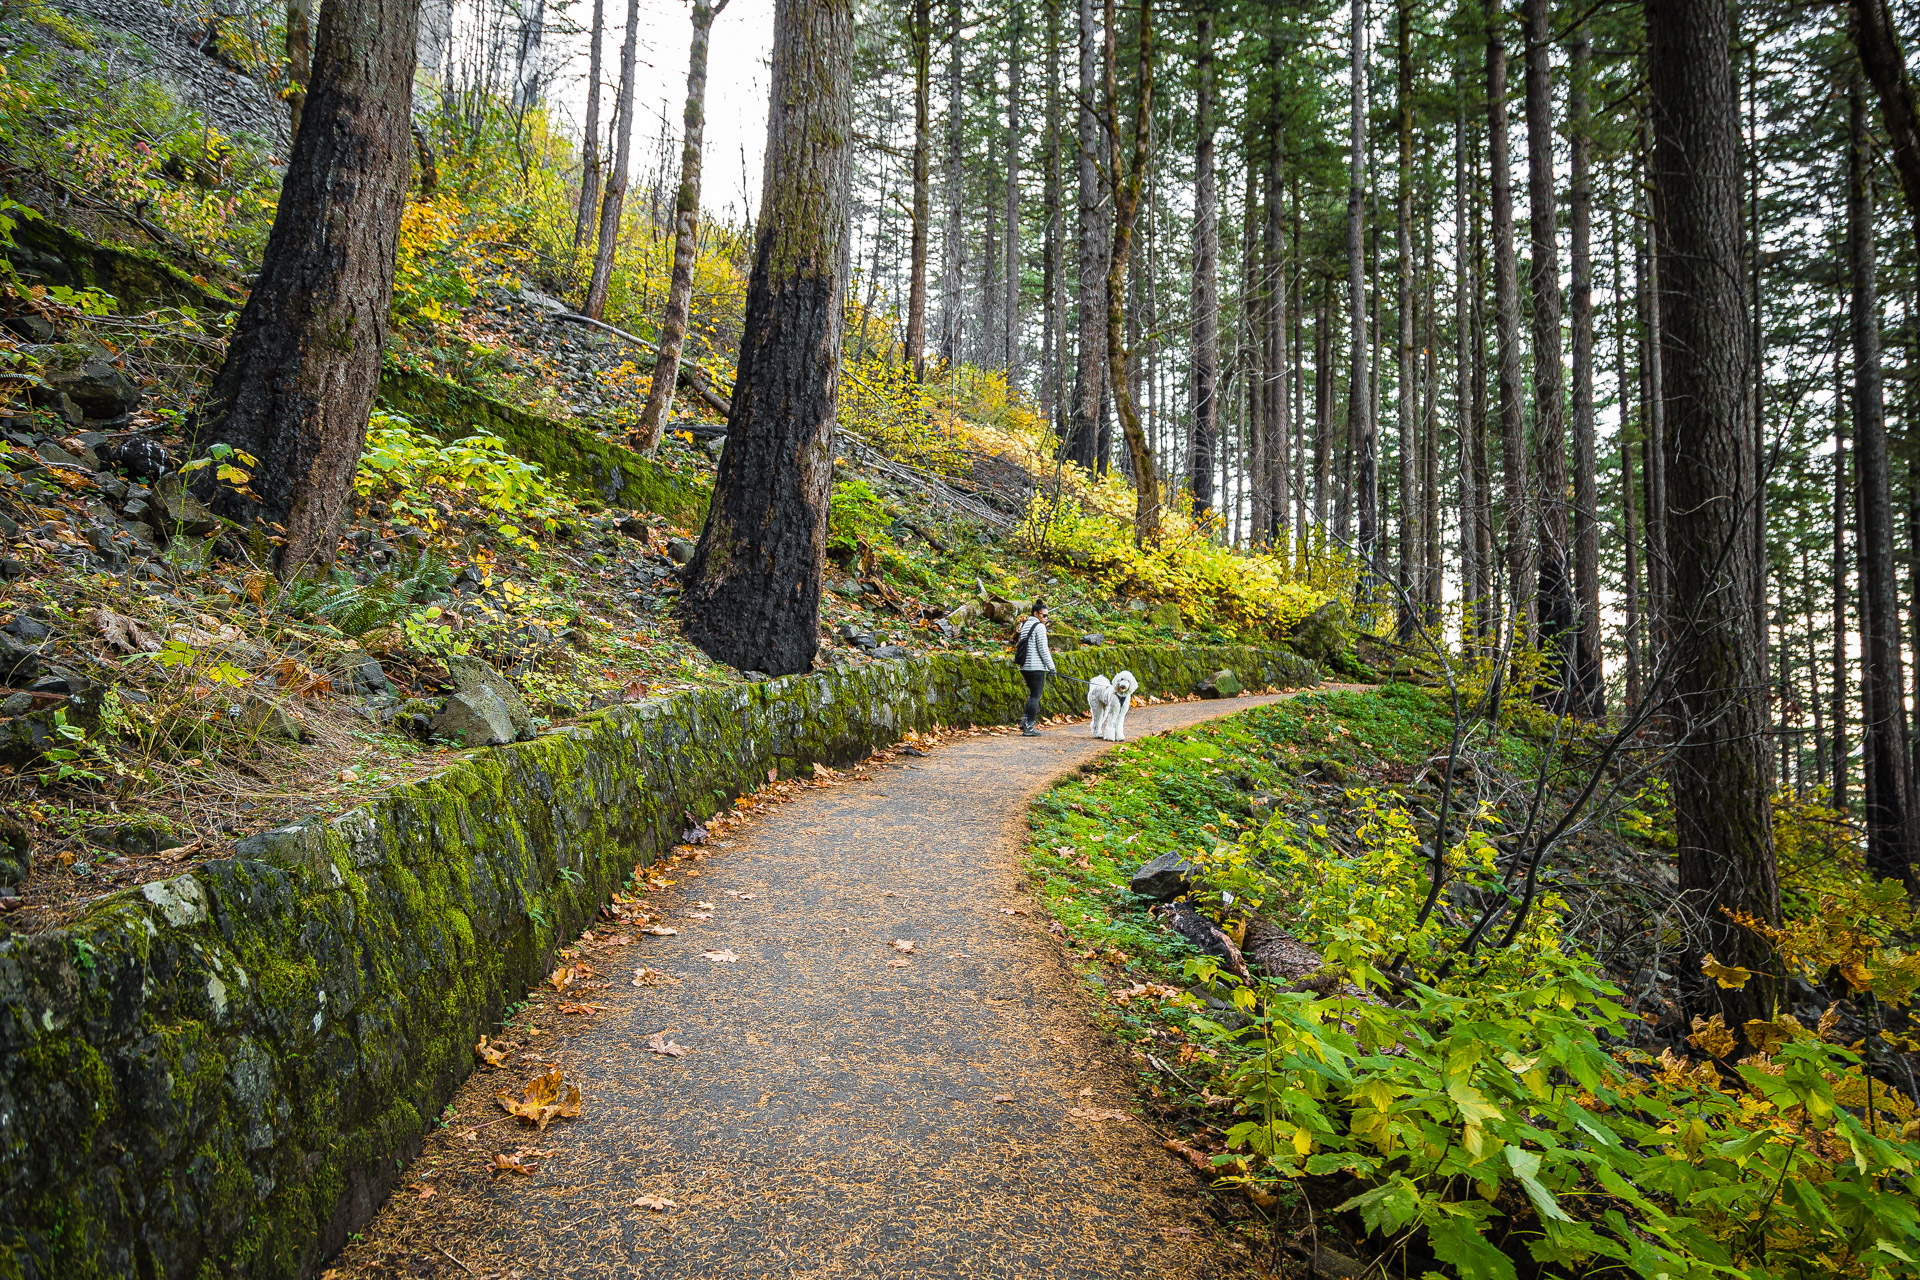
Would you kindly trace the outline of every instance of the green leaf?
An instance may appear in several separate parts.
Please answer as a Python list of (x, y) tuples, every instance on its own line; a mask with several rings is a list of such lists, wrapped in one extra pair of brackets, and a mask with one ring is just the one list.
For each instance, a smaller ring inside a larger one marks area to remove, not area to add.
[(1551, 1221), (1569, 1222), (1574, 1221), (1559, 1205), (1553, 1194), (1537, 1179), (1542, 1157), (1538, 1153), (1510, 1144), (1506, 1149), (1508, 1163), (1541, 1217)]
[(1437, 1258), (1455, 1266), (1463, 1280), (1517, 1280), (1517, 1274), (1512, 1260), (1480, 1235), (1481, 1223), (1476, 1217), (1450, 1216), (1428, 1225), (1430, 1243)]

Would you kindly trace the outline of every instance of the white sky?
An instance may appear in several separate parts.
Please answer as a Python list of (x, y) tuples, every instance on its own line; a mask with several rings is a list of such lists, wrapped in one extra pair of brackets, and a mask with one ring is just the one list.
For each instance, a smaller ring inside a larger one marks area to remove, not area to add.
[[(713, 25), (709, 54), (702, 206), (713, 216), (737, 219), (744, 209), (757, 213), (768, 106), (768, 63), (772, 39), (774, 0), (730, 0)], [(669, 183), (676, 175), (691, 28), (691, 5), (677, 0), (641, 0), (634, 144), (634, 185), (642, 185), (655, 163), (663, 109), (672, 140)], [(585, 31), (562, 39), (548, 98), (578, 129), (585, 116), (589, 37)], [(602, 128), (612, 115), (626, 5), (623, 0), (606, 0), (608, 25), (603, 52)], [(583, 27), (591, 22), (591, 0), (574, 0), (568, 16)]]

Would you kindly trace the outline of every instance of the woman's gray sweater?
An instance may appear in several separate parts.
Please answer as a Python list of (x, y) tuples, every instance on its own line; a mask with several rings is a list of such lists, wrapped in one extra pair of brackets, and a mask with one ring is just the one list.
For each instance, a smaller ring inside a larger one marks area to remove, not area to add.
[[(1048, 645), (1046, 625), (1037, 618), (1030, 616), (1021, 624), (1016, 643), (1016, 653), (1022, 656), (1020, 667), (1023, 671), (1041, 671), (1054, 672), (1055, 668)], [(1028, 633), (1038, 631), (1030, 639)]]

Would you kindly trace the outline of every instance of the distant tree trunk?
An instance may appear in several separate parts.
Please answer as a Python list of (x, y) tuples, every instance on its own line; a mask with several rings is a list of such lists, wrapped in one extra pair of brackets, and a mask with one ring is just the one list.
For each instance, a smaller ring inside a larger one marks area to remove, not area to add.
[(925, 381), (925, 366), (928, 247), (931, 215), (929, 170), (931, 141), (930, 130), (931, 19), (929, 0), (913, 0), (909, 36), (914, 75), (915, 128), (912, 161), (913, 202), (908, 309), (904, 342), (905, 353), (917, 382)]
[(1501, 431), (1504, 513), (1503, 527), (1507, 566), (1507, 620), (1516, 641), (1531, 637), (1532, 599), (1529, 492), (1521, 396), (1522, 386), (1517, 265), (1510, 170), (1507, 101), (1507, 59), (1499, 0), (1486, 0), (1488, 147), (1493, 258), (1498, 413)]
[(1893, 518), (1881, 366), (1880, 315), (1875, 276), (1874, 209), (1865, 103), (1857, 76), (1849, 83), (1850, 123), (1848, 224), (1851, 286), (1850, 324), (1854, 370), (1853, 412), (1863, 624), (1863, 681), (1867, 864), (1876, 876), (1898, 878), (1916, 890), (1911, 859), (1916, 843), (1902, 665), (1898, 588), (1893, 551)]
[[(539, 103), (542, 91), (543, 51), (545, 28), (545, 0), (519, 0), (515, 6), (519, 20), (515, 61), (514, 85), (511, 104), (516, 113), (523, 114)], [(521, 11), (519, 6), (531, 5), (531, 12)]]
[(285, 45), (288, 57), (288, 84), (287, 99), (290, 110), (290, 137), (297, 136), (302, 120), (307, 89), (311, 78), (312, 39), (311, 0), (287, 0), (285, 25)]
[(1425, 541), (1420, 528), (1421, 506), (1416, 494), (1414, 428), (1416, 374), (1415, 370), (1412, 214), (1413, 126), (1411, 37), (1412, 0), (1396, 0), (1396, 116), (1398, 144), (1396, 183), (1397, 322), (1396, 365), (1397, 486), (1399, 508), (1397, 626), (1402, 641), (1412, 640), (1417, 627), (1416, 601), (1423, 593), (1415, 578), (1415, 554)]
[(1330, 278), (1323, 278), (1315, 322), (1314, 423), (1313, 456), (1313, 522), (1320, 545), (1327, 544), (1329, 491), (1332, 483), (1333, 449), (1332, 413), (1333, 407), (1333, 347), (1332, 284)]
[(604, 0), (594, 0), (591, 36), (585, 127), (581, 154), (582, 172), (581, 187), (572, 244), (576, 252), (589, 242), (598, 206), (601, 180), (599, 146), (599, 120), (604, 32)]
[(1748, 349), (1740, 190), (1740, 135), (1730, 50), (1732, 35), (1726, 0), (1652, 0), (1647, 7), (1649, 97), (1654, 137), (1653, 169), (1659, 254), (1672, 597), (1669, 616), (1676, 696), (1682, 715), (1671, 780), (1681, 896), (1696, 927), (1690, 946), (1757, 972), (1742, 989), (1723, 989), (1697, 976), (1697, 953), (1689, 967), (1689, 1004), (1702, 1011), (1717, 1007), (1732, 1028), (1772, 1014), (1775, 989), (1767, 943), (1727, 919), (1730, 912), (1777, 924), (1781, 914), (1770, 815), (1771, 770), (1764, 672), (1752, 604), (1754, 575), (1760, 572), (1747, 522), (1754, 518), (1754, 463), (1744, 383)]
[(1555, 707), (1568, 708), (1573, 701), (1575, 609), (1569, 558), (1564, 372), (1562, 363), (1561, 300), (1557, 238), (1557, 200), (1554, 183), (1551, 66), (1551, 0), (1524, 0), (1524, 57), (1530, 216), (1530, 291), (1533, 338), (1532, 382), (1535, 395), (1534, 431), (1538, 482), (1538, 600), (1536, 606), (1541, 644), (1554, 647)]
[[(1649, 669), (1658, 669), (1666, 651), (1669, 567), (1667, 515), (1665, 400), (1662, 372), (1662, 318), (1659, 303), (1658, 229), (1652, 220), (1653, 206), (1651, 191), (1645, 208), (1648, 215), (1640, 256), (1641, 278), (1639, 292), (1643, 323), (1641, 377), (1645, 389), (1642, 449), (1644, 480), (1648, 588), (1647, 607)], [(1646, 174), (1650, 188), (1653, 176)]]
[(1622, 526), (1624, 563), (1624, 592), (1625, 704), (1628, 709), (1638, 708), (1642, 701), (1642, 679), (1640, 534), (1633, 457), (1633, 418), (1638, 416), (1643, 429), (1645, 414), (1631, 415), (1627, 395), (1628, 381), (1627, 324), (1619, 314), (1625, 266), (1619, 239), (1620, 215), (1616, 212), (1612, 221), (1612, 278), (1615, 284), (1616, 334), (1616, 384), (1621, 422), (1620, 438)]
[(1124, 343), (1125, 293), (1134, 227), (1149, 156), (1154, 52), (1151, 0), (1140, 0), (1134, 118), (1131, 133), (1131, 157), (1123, 156), (1117, 84), (1115, 0), (1106, 0), (1105, 96), (1110, 170), (1113, 177), (1114, 238), (1107, 269), (1107, 381), (1120, 420), (1136, 490), (1134, 535), (1137, 546), (1158, 538), (1160, 523), (1158, 484), (1154, 460), (1127, 375), (1129, 354)]
[(965, 110), (965, 93), (963, 69), (963, 21), (961, 0), (948, 0), (949, 49), (944, 195), (946, 203), (946, 225), (944, 230), (940, 352), (949, 367), (957, 366), (961, 359), (962, 297), (964, 246), (962, 211), (963, 126)]
[(1573, 558), (1576, 631), (1572, 644), (1573, 705), (1580, 714), (1598, 718), (1605, 710), (1600, 625), (1599, 540), (1594, 388), (1594, 325), (1592, 299), (1590, 158), (1592, 145), (1588, 93), (1591, 40), (1583, 25), (1572, 32), (1569, 86), (1569, 113), (1572, 153), (1571, 182), (1571, 278), (1570, 301), (1572, 361), (1573, 489)]
[(1900, 181), (1909, 217), (1909, 234), (1915, 247), (1920, 249), (1920, 113), (1902, 50), (1898, 28), (1887, 0), (1849, 0), (1849, 31), (1863, 70), (1879, 98), (1882, 122), (1887, 134), (1891, 163)]
[(639, 0), (629, 0), (621, 58), (621, 75), (615, 114), (615, 156), (600, 211), (597, 251), (582, 312), (590, 318), (601, 319), (604, 315), (629, 179), (632, 134), (635, 112), (637, 42), (639, 22)]
[(243, 523), (282, 526), (276, 569), (283, 579), (326, 568), (335, 556), (377, 386), (393, 288), (396, 250), (411, 164), (410, 108), (415, 49), (412, 39), (382, 39), (383, 33), (415, 31), (418, 0), (333, 0), (322, 9), (302, 126), (294, 140), (262, 266), (202, 408), (195, 434), (198, 441), (224, 443), (254, 458), (250, 498), (222, 485), (214, 495), (220, 513)]
[(1847, 462), (1848, 449), (1844, 406), (1847, 399), (1837, 347), (1834, 362), (1834, 466), (1832, 516), (1832, 623), (1831, 640), (1832, 674), (1831, 745), (1832, 807), (1846, 814), (1849, 804), (1848, 688), (1848, 621), (1847, 612), (1849, 555), (1847, 545), (1849, 480)]
[(1346, 237), (1348, 267), (1350, 348), (1349, 367), (1348, 438), (1358, 455), (1359, 549), (1364, 566), (1362, 593), (1368, 591), (1377, 571), (1377, 512), (1369, 498), (1377, 492), (1374, 426), (1372, 422), (1365, 261), (1366, 125), (1367, 119), (1366, 0), (1351, 0), (1350, 19), (1349, 180)]
[(1271, 520), (1269, 506), (1267, 420), (1265, 400), (1268, 389), (1266, 363), (1268, 347), (1265, 335), (1268, 313), (1266, 302), (1267, 281), (1261, 258), (1261, 171), (1258, 148), (1261, 131), (1250, 119), (1244, 138), (1244, 170), (1246, 179), (1242, 223), (1242, 315), (1243, 343), (1241, 357), (1246, 379), (1245, 466), (1249, 543), (1263, 546)]
[(853, 29), (851, 0), (778, 0), (775, 17), (769, 118), (761, 210), (726, 440), (703, 535), (688, 568), (680, 614), (687, 636), (718, 661), (777, 675), (807, 671), (817, 650), (819, 594), (824, 558), (848, 261)]
[(1202, 0), (1196, 15), (1196, 68), (1193, 297), (1192, 302), (1192, 384), (1193, 400), (1189, 472), (1194, 515), (1203, 515), (1212, 507), (1214, 455), (1218, 429), (1217, 380), (1219, 359), (1217, 265), (1219, 246), (1215, 183), (1214, 18), (1210, 0)]
[(704, 137), (704, 109), (710, 28), (729, 0), (710, 6), (706, 0), (694, 0), (686, 99), (683, 114), (683, 144), (680, 180), (675, 199), (675, 240), (667, 303), (661, 322), (655, 364), (648, 395), (638, 426), (642, 449), (651, 454), (659, 444), (672, 400), (689, 316), (693, 272), (698, 245), (699, 208)]
[(1454, 273), (1455, 421), (1461, 575), (1463, 650), (1471, 654), (1477, 641), (1482, 602), (1478, 599), (1478, 585), (1482, 572), (1479, 562), (1478, 507), (1473, 465), (1473, 441), (1482, 429), (1473, 407), (1472, 300), (1479, 290), (1477, 267), (1469, 247), (1473, 236), (1468, 178), (1467, 69), (1464, 58), (1456, 71), (1457, 99), (1455, 118), (1454, 179), (1455, 228), (1454, 237), (1456, 268)]
[[(452, 41), (453, 0), (422, 0), (416, 25), (416, 72), (437, 85), (443, 85), (448, 75)], [(312, 10), (311, 0), (304, 0), (302, 7), (304, 17), (310, 22)]]
[(1065, 437), (1062, 386), (1065, 350), (1063, 186), (1061, 168), (1060, 18), (1060, 0), (1044, 0), (1046, 17), (1046, 119), (1044, 207), (1043, 278), (1044, 312), (1042, 378), (1039, 400), (1043, 417), (1058, 436)]
[(1093, 0), (1079, 0), (1078, 220), (1077, 225), (1078, 285), (1077, 314), (1078, 339), (1073, 428), (1066, 445), (1068, 459), (1092, 470), (1105, 458), (1100, 448), (1107, 362), (1104, 284), (1107, 274), (1103, 195), (1098, 159), (1103, 140), (1096, 105), (1100, 88), (1099, 71), (1100, 44)]
[[(1284, 547), (1290, 501), (1288, 483), (1291, 469), (1285, 343), (1288, 320), (1287, 282), (1282, 257), (1282, 169), (1286, 133), (1281, 122), (1276, 94), (1268, 134), (1264, 247), (1266, 283), (1266, 394), (1264, 398), (1268, 464), (1269, 543), (1277, 549)], [(1269, 43), (1270, 66), (1279, 73), (1282, 47), (1277, 40)]]
[(1022, 71), (1026, 61), (1024, 10), (1019, 0), (1013, 0), (1008, 49), (1008, 98), (1005, 154), (1005, 217), (1003, 347), (1000, 363), (1005, 368), (1009, 390), (1017, 388), (1022, 378), (1020, 342), (1023, 251), (1022, 222), (1020, 207), (1020, 170)]

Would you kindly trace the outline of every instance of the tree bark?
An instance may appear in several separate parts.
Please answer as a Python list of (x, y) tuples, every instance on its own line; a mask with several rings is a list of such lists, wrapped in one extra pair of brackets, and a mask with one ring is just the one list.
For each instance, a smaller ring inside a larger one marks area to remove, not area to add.
[(848, 259), (853, 27), (851, 0), (778, 0), (775, 17), (769, 124), (761, 209), (727, 436), (703, 535), (689, 566), (680, 615), (688, 637), (716, 660), (777, 675), (807, 671), (817, 650), (819, 594), (824, 558)]
[(1599, 539), (1594, 387), (1594, 328), (1590, 240), (1592, 199), (1590, 161), (1592, 145), (1588, 87), (1592, 40), (1583, 25), (1570, 38), (1569, 117), (1572, 150), (1570, 206), (1571, 258), (1570, 306), (1572, 363), (1573, 509), (1573, 574), (1575, 633), (1571, 640), (1573, 706), (1579, 714), (1598, 718), (1605, 710), (1600, 625)]
[(1909, 216), (1909, 233), (1916, 248), (1920, 248), (1920, 110), (1904, 58), (1897, 25), (1887, 0), (1849, 0), (1849, 32), (1863, 70), (1879, 99), (1882, 122), (1889, 140), (1890, 161), (1899, 179)]
[(1831, 644), (1832, 672), (1831, 797), (1833, 807), (1845, 815), (1849, 806), (1848, 687), (1848, 552), (1847, 543), (1849, 491), (1847, 429), (1844, 406), (1847, 400), (1842, 376), (1840, 351), (1836, 347), (1834, 362), (1834, 463), (1832, 517), (1832, 621)]
[(1365, 0), (1351, 0), (1350, 15), (1349, 181), (1346, 235), (1350, 343), (1349, 366), (1348, 438), (1358, 458), (1359, 552), (1363, 564), (1362, 595), (1368, 594), (1377, 572), (1377, 512), (1369, 498), (1377, 492), (1375, 443), (1370, 376), (1364, 234), (1365, 225), (1367, 88)]
[(1521, 399), (1522, 386), (1517, 265), (1509, 159), (1510, 149), (1507, 107), (1507, 59), (1499, 0), (1487, 0), (1485, 11), (1490, 211), (1493, 251), (1497, 405), (1500, 424), (1507, 584), (1506, 624), (1516, 642), (1530, 637), (1533, 595), (1528, 478)]
[(962, 182), (964, 101), (962, 0), (948, 0), (949, 50), (944, 195), (947, 207), (943, 251), (942, 307), (940, 345), (941, 356), (951, 369), (961, 361), (962, 291), (965, 247), (962, 218)]
[(930, 0), (913, 0), (909, 30), (910, 56), (913, 64), (915, 125), (912, 170), (913, 193), (908, 306), (904, 346), (916, 382), (924, 382), (926, 371), (925, 352), (926, 340), (927, 270), (931, 209), (929, 169), (931, 140), (930, 127), (931, 27)]
[(1020, 204), (1020, 166), (1022, 71), (1026, 60), (1024, 11), (1020, 0), (1013, 0), (1008, 50), (1008, 98), (1005, 152), (1005, 216), (1003, 342), (1002, 363), (1010, 390), (1017, 388), (1021, 379), (1020, 316), (1023, 257)]
[[(1266, 290), (1265, 414), (1265, 434), (1267, 441), (1267, 497), (1270, 513), (1267, 541), (1277, 550), (1283, 548), (1288, 520), (1289, 480), (1291, 468), (1285, 342), (1288, 319), (1287, 281), (1282, 258), (1281, 211), (1285, 130), (1280, 120), (1277, 90), (1270, 104), (1271, 121), (1268, 133), (1264, 246)], [(1269, 43), (1269, 63), (1278, 86), (1283, 48), (1277, 40)]]
[(1458, 100), (1456, 104), (1453, 193), (1455, 206), (1454, 255), (1455, 421), (1461, 592), (1464, 604), (1462, 618), (1462, 649), (1471, 654), (1478, 639), (1478, 616), (1482, 605), (1477, 592), (1480, 579), (1477, 489), (1473, 470), (1474, 438), (1481, 431), (1473, 400), (1472, 300), (1479, 290), (1477, 265), (1470, 247), (1473, 236), (1468, 178), (1466, 85), (1468, 80), (1464, 57), (1456, 73)]
[(285, 25), (285, 45), (288, 57), (288, 80), (287, 100), (290, 110), (290, 137), (297, 136), (302, 121), (307, 89), (311, 79), (312, 41), (312, 0), (287, 0)]
[(1319, 544), (1323, 549), (1328, 541), (1328, 506), (1332, 481), (1333, 449), (1332, 415), (1333, 403), (1333, 386), (1332, 283), (1330, 278), (1323, 278), (1315, 325), (1313, 477), (1313, 522)]
[(1624, 571), (1624, 699), (1628, 711), (1641, 706), (1643, 666), (1642, 657), (1640, 535), (1633, 453), (1634, 418), (1644, 427), (1644, 403), (1638, 416), (1630, 412), (1627, 395), (1628, 381), (1627, 325), (1619, 313), (1624, 292), (1625, 266), (1619, 239), (1620, 214), (1616, 211), (1612, 223), (1612, 277), (1615, 284), (1616, 330), (1616, 387), (1621, 422), (1620, 439), (1622, 524)]
[(594, 228), (594, 219), (598, 209), (601, 179), (599, 145), (599, 115), (605, 22), (604, 13), (605, 0), (594, 0), (591, 36), (586, 115), (581, 157), (582, 169), (581, 188), (572, 243), (576, 252), (587, 244)]
[(1107, 269), (1107, 381), (1120, 420), (1136, 491), (1134, 535), (1137, 546), (1158, 538), (1160, 517), (1158, 485), (1155, 465), (1128, 377), (1129, 353), (1124, 342), (1125, 294), (1134, 227), (1149, 156), (1154, 54), (1151, 0), (1139, 0), (1134, 117), (1131, 132), (1131, 156), (1126, 158), (1124, 170), (1118, 99), (1115, 0), (1106, 0), (1105, 96), (1110, 170), (1113, 177), (1114, 238)]
[(661, 323), (653, 377), (639, 425), (641, 447), (651, 455), (659, 444), (672, 400), (689, 316), (693, 270), (697, 252), (709, 36), (713, 21), (729, 1), (710, 6), (707, 0), (694, 0), (686, 99), (683, 114), (683, 144), (680, 180), (675, 199), (675, 240), (667, 302)]
[(1042, 371), (1039, 401), (1042, 415), (1057, 436), (1064, 437), (1062, 380), (1065, 352), (1063, 183), (1061, 169), (1061, 105), (1059, 47), (1060, 41), (1059, 0), (1044, 0), (1046, 17), (1046, 122), (1044, 204), (1043, 280), (1044, 310)]
[(1104, 284), (1107, 272), (1103, 193), (1098, 159), (1102, 143), (1101, 124), (1096, 108), (1100, 86), (1099, 73), (1100, 44), (1093, 0), (1080, 0), (1078, 13), (1079, 67), (1077, 264), (1078, 268), (1077, 328), (1078, 335), (1074, 409), (1071, 434), (1066, 444), (1066, 458), (1092, 471), (1105, 459), (1100, 447), (1107, 361)]
[(1867, 865), (1877, 876), (1898, 878), (1915, 890), (1912, 862), (1916, 844), (1904, 697), (1897, 576), (1893, 552), (1893, 517), (1881, 364), (1880, 315), (1875, 276), (1876, 262), (1871, 161), (1862, 88), (1856, 76), (1849, 85), (1850, 123), (1848, 226), (1850, 266), (1850, 324), (1854, 371), (1853, 413), (1861, 585), (1863, 604), (1863, 676)]
[[(516, 0), (514, 7), (519, 20), (514, 67), (514, 83), (511, 105), (517, 115), (523, 115), (539, 102), (542, 89), (542, 68), (545, 27), (545, 0)], [(521, 5), (531, 4), (531, 13), (521, 11)]]
[(1700, 978), (1688, 1001), (1703, 1012), (1716, 1007), (1730, 1027), (1771, 1016), (1776, 988), (1768, 945), (1727, 918), (1731, 911), (1773, 924), (1781, 918), (1770, 814), (1771, 771), (1764, 671), (1752, 604), (1756, 561), (1748, 522), (1755, 517), (1754, 464), (1744, 388), (1748, 345), (1740, 182), (1741, 146), (1731, 58), (1732, 31), (1726, 0), (1652, 0), (1645, 6), (1659, 259), (1672, 598), (1669, 612), (1675, 693), (1682, 715), (1671, 778), (1681, 897), (1693, 922), (1691, 979), (1702, 951), (1757, 971), (1742, 989), (1723, 989)]
[(1562, 306), (1557, 238), (1557, 201), (1554, 183), (1551, 60), (1551, 0), (1524, 0), (1524, 65), (1530, 217), (1530, 291), (1533, 340), (1534, 431), (1538, 482), (1537, 612), (1541, 644), (1552, 648), (1555, 671), (1553, 706), (1564, 709), (1573, 705), (1575, 606), (1571, 580), (1567, 502), (1566, 413), (1561, 326)]
[(410, 108), (415, 58), (414, 40), (389, 37), (417, 29), (418, 0), (334, 0), (322, 9), (301, 129), (295, 136), (262, 266), (201, 411), (196, 438), (226, 444), (253, 457), (251, 496), (219, 485), (215, 502), (220, 513), (241, 522), (278, 524), (282, 536), (275, 566), (282, 579), (325, 568), (334, 559), (377, 385), (392, 296), (397, 245), (411, 166)]
[(618, 245), (621, 220), (628, 188), (632, 133), (635, 113), (636, 68), (639, 15), (639, 0), (629, 0), (621, 58), (621, 76), (615, 115), (615, 156), (600, 211), (597, 250), (582, 313), (593, 319), (603, 319), (611, 281), (614, 257)]
[(1196, 15), (1196, 68), (1193, 297), (1191, 334), (1193, 402), (1189, 469), (1192, 507), (1196, 516), (1207, 514), (1213, 503), (1213, 468), (1218, 426), (1217, 387), (1218, 365), (1218, 306), (1217, 265), (1219, 250), (1215, 172), (1214, 16), (1210, 0), (1202, 0)]
[(1411, 32), (1412, 0), (1396, 0), (1396, 112), (1398, 151), (1396, 181), (1397, 324), (1396, 365), (1397, 488), (1399, 509), (1397, 625), (1401, 641), (1411, 641), (1419, 623), (1415, 602), (1425, 593), (1416, 579), (1415, 555), (1425, 540), (1421, 531), (1422, 510), (1415, 479), (1414, 417), (1415, 413), (1415, 371), (1412, 215), (1413, 129)]

